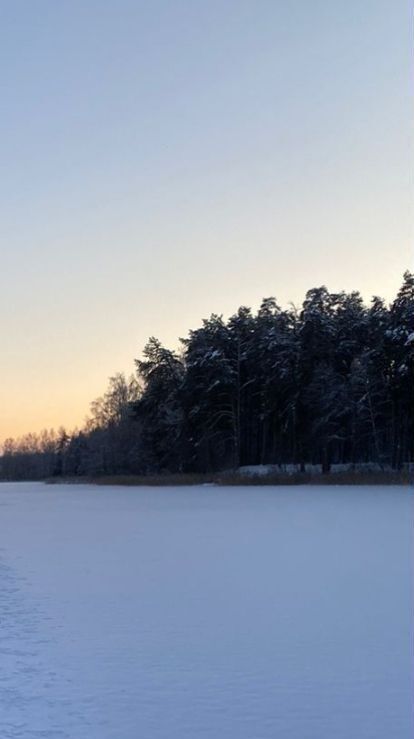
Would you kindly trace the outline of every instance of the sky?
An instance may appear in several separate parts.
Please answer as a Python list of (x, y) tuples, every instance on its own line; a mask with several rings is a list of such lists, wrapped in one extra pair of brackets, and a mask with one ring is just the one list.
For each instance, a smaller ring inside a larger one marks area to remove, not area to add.
[(330, 290), (360, 290), (367, 302), (374, 293), (391, 300), (401, 284), (403, 271), (413, 266), (412, 0), (207, 0), (0, 0), (0, 78), (2, 109), (0, 120), (0, 439), (47, 427), (82, 425), (91, 400), (105, 390), (108, 377), (118, 371), (132, 372), (148, 336), (155, 335), (170, 347), (213, 312), (229, 316), (241, 303), (257, 308), (263, 296), (275, 296), (280, 304), (300, 303), (309, 288), (325, 284)]

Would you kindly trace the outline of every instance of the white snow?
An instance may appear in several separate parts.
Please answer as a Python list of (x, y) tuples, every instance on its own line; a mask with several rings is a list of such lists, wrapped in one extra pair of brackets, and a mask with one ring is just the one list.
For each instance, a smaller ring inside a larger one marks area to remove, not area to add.
[[(238, 470), (241, 474), (250, 476), (263, 477), (274, 475), (287, 474), (292, 475), (300, 473), (301, 469), (300, 465), (296, 464), (272, 465), (274, 464), (258, 464), (254, 465), (239, 466)], [(392, 471), (391, 465), (381, 465), (377, 463), (369, 462), (371, 463), (359, 463), (331, 464), (331, 474), (354, 471), (364, 473), (373, 472), (380, 472), (385, 470)], [(322, 471), (322, 464), (312, 464), (306, 463), (303, 470), (306, 474), (316, 475), (320, 475)], [(229, 475), (234, 470), (228, 470)], [(410, 465), (404, 465), (406, 469)]]
[(1, 484), (0, 495), (0, 739), (408, 739), (414, 735), (413, 580), (413, 492), (405, 487), (255, 487), (129, 488), (27, 484)]
[(278, 465), (262, 464), (255, 465), (249, 465), (239, 466), (238, 471), (242, 474), (251, 476), (264, 477), (276, 473), (280, 473), (281, 469)]

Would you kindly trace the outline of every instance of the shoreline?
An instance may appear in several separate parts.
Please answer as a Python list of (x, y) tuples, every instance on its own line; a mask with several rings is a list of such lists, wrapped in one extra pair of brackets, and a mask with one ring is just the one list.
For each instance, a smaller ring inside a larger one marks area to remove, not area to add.
[(120, 486), (131, 487), (152, 486), (156, 487), (169, 486), (185, 486), (206, 485), (229, 486), (255, 486), (338, 485), (414, 485), (413, 474), (406, 470), (400, 471), (388, 471), (366, 472), (356, 471), (321, 473), (275, 473), (258, 475), (236, 472), (230, 472), (207, 474), (190, 473), (139, 475), (108, 475), (85, 477), (56, 477), (48, 478), (43, 481), (47, 484), (72, 484), (76, 485), (89, 484), (100, 486)]

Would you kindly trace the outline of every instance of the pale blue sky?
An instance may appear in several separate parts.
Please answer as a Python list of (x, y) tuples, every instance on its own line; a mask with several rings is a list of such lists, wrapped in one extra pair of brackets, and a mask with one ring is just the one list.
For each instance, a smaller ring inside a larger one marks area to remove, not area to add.
[(117, 370), (130, 370), (150, 333), (171, 345), (213, 311), (229, 314), (242, 303), (256, 307), (263, 296), (275, 295), (281, 303), (300, 302), (308, 288), (324, 283), (331, 289), (359, 289), (367, 299), (375, 292), (391, 299), (413, 257), (412, 8), (409, 0), (253, 0), (148, 0), (13, 0), (0, 3), (0, 81), (2, 96), (0, 152), (0, 226), (1, 230), (0, 325), (2, 360), (0, 391), (0, 437), (61, 422), (69, 426), (82, 421), (91, 399), (103, 391), (108, 376)]

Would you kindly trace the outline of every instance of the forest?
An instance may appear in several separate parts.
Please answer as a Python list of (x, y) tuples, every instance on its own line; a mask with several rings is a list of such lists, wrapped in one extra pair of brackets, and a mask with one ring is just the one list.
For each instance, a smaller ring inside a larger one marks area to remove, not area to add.
[(215, 313), (181, 341), (178, 352), (166, 348), (155, 338), (150, 338), (136, 364), (136, 373), (128, 378), (122, 372), (110, 378), (106, 393), (91, 403), (90, 414), (83, 428), (68, 432), (63, 428), (6, 440), (1, 448), (0, 477), (4, 480), (43, 479), (53, 477), (89, 477), (161, 473), (210, 472), (250, 465), (294, 465), (301, 471), (308, 464), (320, 465), (323, 473), (328, 473), (332, 465), (368, 463), (399, 469), (414, 461), (414, 275), (407, 271), (395, 300), (389, 306), (378, 296), (367, 306), (358, 292), (330, 293), (324, 286), (309, 290), (301, 308), (280, 308), (274, 298), (265, 298), (256, 314), (244, 306), (227, 320)]

